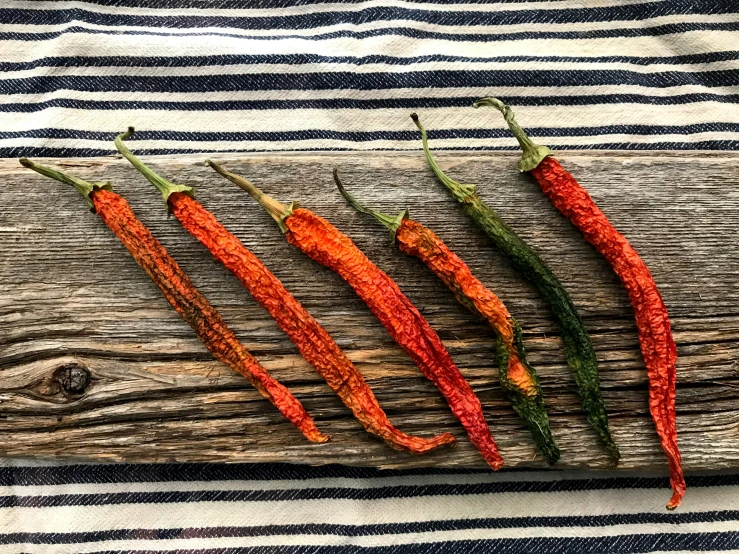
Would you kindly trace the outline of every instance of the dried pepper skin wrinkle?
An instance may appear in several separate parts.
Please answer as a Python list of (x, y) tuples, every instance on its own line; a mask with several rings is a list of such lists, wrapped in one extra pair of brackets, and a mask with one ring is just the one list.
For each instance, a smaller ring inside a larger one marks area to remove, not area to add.
[(491, 467), (498, 470), (502, 462), (483, 415), (481, 404), (469, 385), (459, 372), (433, 329), (392, 280), (369, 260), (351, 241), (326, 220), (307, 210), (298, 207), (284, 222), (287, 227), (286, 239), (315, 261), (335, 271), (352, 287), (398, 343), (409, 353), (426, 377), (430, 379), (450, 402), (451, 409), (467, 430), (471, 441), (477, 446)]
[(312, 442), (324, 443), (330, 438), (318, 430), (313, 420), (300, 403), (285, 386), (276, 381), (245, 348), (215, 310), (193, 285), (187, 276), (159, 242), (136, 216), (125, 199), (113, 192), (108, 183), (89, 183), (47, 167), (34, 164), (26, 159), (20, 159), (23, 165), (47, 176), (74, 186), (85, 198), (90, 206), (125, 246), (141, 268), (146, 272), (172, 306), (191, 327), (203, 343), (215, 357), (243, 376)]
[(221, 168), (213, 163), (209, 163), (216, 171), (249, 192), (273, 216), (285, 233), (286, 239), (318, 263), (336, 272), (350, 285), (397, 342), (412, 358), (427, 378), (433, 382), (445, 397), (452, 411), (465, 428), (471, 441), (478, 449), (490, 467), (496, 470), (502, 466), (503, 462), (487, 425), (479, 400), (454, 363), (435, 331), (390, 277), (371, 262), (350, 239), (327, 221), (308, 210), (291, 205), (286, 206), (265, 195), (250, 182)]
[(119, 149), (164, 195), (169, 209), (187, 231), (196, 238), (228, 269), (238, 278), (256, 301), (265, 308), (297, 347), (301, 354), (328, 383), (367, 431), (383, 439), (393, 448), (417, 454), (422, 454), (440, 446), (454, 444), (456, 439), (448, 432), (429, 439), (407, 435), (393, 426), (364, 378), (331, 337), (294, 297), (271, 271), (206, 209), (185, 190), (156, 174), (131, 153), (122, 142), (130, 133), (125, 133), (115, 141)]
[(608, 418), (600, 388), (597, 359), (589, 336), (575, 307), (563, 286), (545, 262), (502, 220), (498, 214), (479, 197), (473, 185), (461, 184), (451, 179), (443, 173), (431, 155), (428, 146), (427, 135), (416, 114), (411, 114), (412, 118), (421, 132), (425, 155), (434, 173), (457, 201), (461, 203), (466, 213), (491, 240), (519, 272), (533, 283), (549, 307), (559, 327), (566, 356), (579, 392), (586, 417), (615, 464), (619, 461), (620, 454), (608, 428)]
[(526, 423), (538, 448), (548, 463), (553, 464), (560, 458), (560, 452), (551, 434), (550, 425), (536, 371), (527, 362), (520, 328), (501, 300), (473, 275), (469, 267), (432, 231), (419, 223), (410, 219), (406, 210), (394, 217), (363, 207), (343, 186), (335, 170), (334, 178), (344, 198), (358, 210), (374, 217), (390, 230), (391, 237), (403, 253), (419, 258), (450, 289), (461, 304), (487, 321), (497, 334), (496, 354), (501, 386), (516, 411)]
[(270, 272), (254, 254), (249, 251), (208, 212), (194, 199), (181, 193), (173, 193), (169, 201), (173, 214), (191, 234), (207, 247), (245, 286), (253, 297), (267, 310), (296, 345), (303, 356), (329, 384), (368, 432), (375, 434), (397, 449), (419, 454), (427, 452), (440, 446), (454, 444), (455, 440), (452, 434), (447, 433), (428, 439), (407, 435), (393, 427), (364, 378), (330, 336), (284, 287), (280, 281)]
[(476, 105), (490, 105), (501, 111), (523, 150), (523, 157), (518, 167), (523, 171), (530, 171), (544, 193), (559, 211), (575, 225), (589, 243), (604, 256), (620, 279), (629, 296), (634, 312), (639, 334), (641, 352), (649, 375), (649, 406), (670, 470), (673, 495), (666, 507), (673, 509), (679, 505), (686, 489), (678, 446), (675, 407), (677, 350), (671, 330), (668, 312), (649, 269), (625, 237), (619, 233), (576, 179), (560, 165), (548, 148), (533, 143), (517, 123), (510, 108), (496, 99), (482, 99)]

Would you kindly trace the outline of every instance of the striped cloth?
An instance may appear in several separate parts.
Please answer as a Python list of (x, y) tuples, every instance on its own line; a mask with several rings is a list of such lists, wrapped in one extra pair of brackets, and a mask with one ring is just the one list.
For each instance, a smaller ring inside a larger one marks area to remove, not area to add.
[(437, 148), (512, 148), (514, 144), (499, 116), (469, 107), (476, 98), (493, 93), (516, 107), (520, 122), (554, 148), (685, 149), (739, 149), (739, 6), (736, 0), (501, 2), (411, 2), (403, 0), (292, 2), (285, 0), (173, 0), (163, 9), (157, 0), (62, 2), (4, 0), (0, 6), (0, 156), (35, 155), (72, 156), (112, 154), (111, 137), (131, 124), (138, 128), (138, 153), (329, 149), (418, 149), (418, 134), (407, 115), (418, 110)]
[[(418, 110), (436, 148), (507, 149), (515, 147), (499, 116), (468, 107), (475, 98), (493, 93), (511, 104), (532, 135), (557, 148), (739, 150), (739, 5), (736, 0), (688, 1), (609, 0), (545, 2), (350, 0), (295, 1), (279, 0), (37, 2), (5, 0), (0, 4), (0, 157), (111, 155), (113, 136), (130, 125), (138, 127), (136, 152), (159, 153), (327, 149), (419, 149), (419, 137), (407, 114)], [(21, 552), (368, 553), (739, 551), (739, 475), (689, 476), (686, 500), (675, 514), (663, 511), (669, 484), (664, 476), (548, 472), (424, 471), (387, 472), (335, 466), (319, 468), (283, 465), (71, 465), (8, 460), (0, 463), (0, 554)]]

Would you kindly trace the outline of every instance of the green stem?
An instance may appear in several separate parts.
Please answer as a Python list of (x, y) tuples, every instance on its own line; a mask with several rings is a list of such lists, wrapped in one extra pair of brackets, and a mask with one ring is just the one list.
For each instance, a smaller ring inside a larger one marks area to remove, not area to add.
[(424, 152), (428, 162), (437, 178), (445, 185), (455, 199), (463, 204), (467, 197), (475, 194), (475, 185), (461, 184), (445, 175), (431, 155), (428, 145), (427, 132), (420, 122), (417, 114), (412, 113), (410, 117), (414, 122), (421, 133)]
[(175, 184), (163, 178), (152, 170), (130, 151), (123, 141), (129, 138), (134, 132), (134, 127), (129, 127), (127, 131), (118, 135), (114, 142), (116, 147), (121, 154), (141, 173), (157, 188), (162, 195), (165, 204), (169, 210), (168, 200), (170, 195), (176, 192), (180, 192), (188, 195), (194, 198), (194, 189), (188, 186)]
[(219, 174), (248, 192), (272, 217), (277, 223), (283, 233), (287, 231), (284, 220), (293, 214), (291, 213), (300, 206), (297, 202), (291, 202), (289, 206), (279, 202), (267, 195), (248, 180), (240, 176), (226, 170), (216, 163), (210, 160), (205, 160), (204, 165), (212, 168)]
[(93, 203), (90, 196), (93, 191), (97, 189), (112, 190), (112, 185), (108, 182), (89, 182), (76, 177), (43, 165), (38, 165), (25, 158), (19, 158), (20, 164), (41, 174), (63, 183), (71, 185), (84, 197), (88, 205), (93, 212), (95, 211)]
[(391, 242), (394, 242), (397, 231), (404, 219), (408, 218), (408, 210), (401, 211), (397, 216), (392, 216), (367, 208), (358, 202), (355, 197), (350, 194), (344, 187), (338, 175), (338, 170), (334, 167), (333, 174), (335, 182), (341, 194), (348, 203), (358, 211), (372, 216), (387, 228), (389, 229), (390, 233)]
[(503, 115), (512, 133), (517, 140), (522, 150), (522, 157), (519, 163), (519, 168), (521, 172), (530, 171), (538, 166), (541, 161), (547, 156), (554, 155), (548, 147), (539, 145), (533, 142), (526, 134), (522, 128), (517, 122), (512, 109), (501, 101), (495, 98), (483, 98), (476, 101), (473, 105), (476, 108), (483, 106), (490, 106), (500, 111)]

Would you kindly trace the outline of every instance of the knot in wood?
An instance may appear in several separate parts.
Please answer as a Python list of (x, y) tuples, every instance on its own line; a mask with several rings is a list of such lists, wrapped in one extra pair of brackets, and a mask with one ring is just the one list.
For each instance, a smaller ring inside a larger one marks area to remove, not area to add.
[(79, 363), (70, 363), (57, 368), (54, 372), (53, 379), (66, 393), (76, 395), (83, 393), (89, 385), (91, 378), (89, 370)]

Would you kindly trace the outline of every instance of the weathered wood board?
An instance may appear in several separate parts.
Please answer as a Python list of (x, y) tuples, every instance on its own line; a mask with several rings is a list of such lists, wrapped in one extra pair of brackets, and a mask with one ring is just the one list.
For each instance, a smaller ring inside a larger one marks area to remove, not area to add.
[[(0, 456), (141, 461), (278, 461), (350, 464), (383, 467), (442, 466), (485, 466), (440, 396), (346, 284), (286, 243), (272, 220), (242, 191), (201, 165), (204, 155), (148, 158), (155, 170), (179, 182), (194, 185), (203, 204), (260, 257), (334, 337), (367, 378), (393, 422), (404, 431), (426, 435), (450, 429), (459, 437), (458, 447), (417, 457), (394, 451), (366, 433), (265, 312), (240, 284), (165, 212), (160, 195), (126, 162), (115, 158), (55, 161), (84, 178), (112, 181), (262, 363), (293, 390), (333, 440), (326, 445), (311, 445), (240, 377), (213, 359), (107, 228), (86, 207), (77, 192), (20, 167), (16, 160), (0, 160)], [(534, 289), (507, 264), (432, 176), (421, 153), (262, 154), (218, 157), (229, 170), (246, 175), (278, 199), (296, 201), (330, 219), (391, 276), (431, 322), (480, 397), (489, 423), (509, 468), (544, 466), (523, 426), (505, 400), (497, 382), (493, 331), (462, 307), (422, 264), (390, 246), (384, 229), (345, 204), (332, 183), (331, 168), (339, 166), (349, 189), (369, 205), (392, 213), (408, 206), (413, 217), (435, 230), (506, 303), (523, 327), (529, 358), (540, 374), (554, 434), (564, 452), (559, 467), (607, 467), (607, 459), (586, 423), (555, 325)], [(687, 470), (739, 467), (739, 156), (732, 154), (574, 152), (559, 156), (650, 265), (670, 312), (679, 353), (677, 406), (680, 441)], [(590, 332), (600, 361), (602, 387), (624, 468), (662, 468), (664, 463), (647, 409), (647, 380), (628, 299), (609, 267), (550, 204), (530, 177), (515, 172), (515, 154), (439, 153), (439, 164), (462, 182), (478, 183), (480, 193), (510, 225), (536, 248), (568, 288)], [(63, 382), (74, 367), (89, 370), (90, 382)]]

